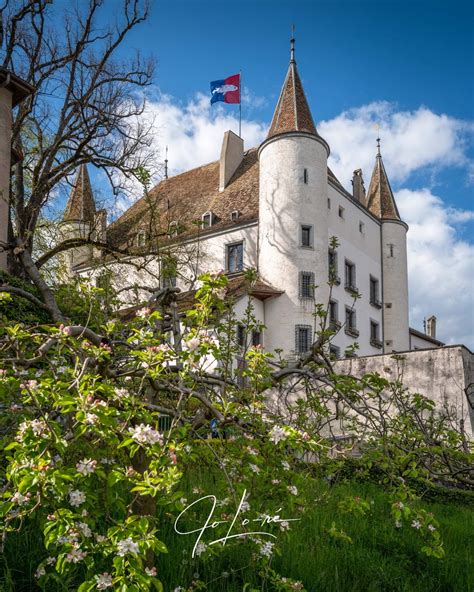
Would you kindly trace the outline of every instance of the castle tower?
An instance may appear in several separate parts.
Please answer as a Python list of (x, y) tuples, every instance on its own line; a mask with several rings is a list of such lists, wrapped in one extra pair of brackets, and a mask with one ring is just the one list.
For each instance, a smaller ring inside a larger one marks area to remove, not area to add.
[[(100, 216), (101, 212), (96, 212), (96, 207), (89, 176), (86, 165), (81, 165), (78, 172), (75, 183), (70, 195), (66, 206), (61, 224), (61, 239), (65, 240), (78, 238), (82, 238), (94, 240), (97, 238), (97, 221)], [(93, 250), (90, 245), (84, 245), (79, 247), (66, 251), (66, 260), (67, 272), (70, 273), (74, 267), (92, 258)]]
[(401, 220), (393, 194), (385, 169), (380, 151), (380, 140), (377, 139), (377, 153), (375, 165), (367, 194), (367, 208), (375, 215), (381, 219), (382, 225), (381, 233), (382, 249), (382, 275), (384, 352), (389, 353), (395, 351), (404, 351), (409, 349), (408, 277), (407, 270), (407, 242), (406, 235), (408, 228), (407, 224)]
[[(328, 299), (328, 265), (327, 162), (329, 147), (316, 130), (297, 69), (292, 38), (291, 43), (291, 59), (267, 138), (259, 147), (259, 244), (258, 267), (262, 279), (277, 288), (285, 283), (285, 292), (278, 298), (267, 301), (265, 308), (265, 323), (272, 328), (271, 335), (266, 335), (265, 349), (283, 348), (285, 355), (302, 353), (308, 327), (312, 338), (315, 322), (313, 314), (315, 302), (326, 304)], [(308, 282), (319, 287), (314, 294), (308, 288)]]
[(12, 108), (14, 108), (33, 92), (33, 87), (2, 67), (0, 67), (0, 270), (7, 270), (7, 251), (3, 248), (8, 242), (9, 208), (10, 178), (11, 166), (15, 158), (18, 159), (21, 155), (12, 154), (11, 138), (12, 136)]

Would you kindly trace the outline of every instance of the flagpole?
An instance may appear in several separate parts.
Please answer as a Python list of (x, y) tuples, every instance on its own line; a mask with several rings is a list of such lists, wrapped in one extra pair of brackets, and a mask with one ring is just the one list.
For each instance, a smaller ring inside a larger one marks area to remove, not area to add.
[(241, 137), (241, 117), (242, 113), (241, 104), (242, 106), (241, 99), (242, 77), (242, 70), (240, 70), (239, 73), (239, 137)]

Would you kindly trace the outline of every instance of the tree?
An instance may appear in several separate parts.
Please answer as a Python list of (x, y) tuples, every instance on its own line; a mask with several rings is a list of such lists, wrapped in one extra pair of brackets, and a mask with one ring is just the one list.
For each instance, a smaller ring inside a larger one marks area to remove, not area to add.
[[(0, 333), (0, 402), (11, 411), (3, 416), (4, 484), (0, 512), (5, 541), (31, 517), (39, 521), (49, 553), (36, 572), (41, 586), (49, 591), (58, 577), (83, 591), (110, 588), (138, 590), (160, 589), (154, 568), (165, 548), (160, 537), (160, 521), (184, 510), (178, 484), (189, 467), (202, 462), (215, 477), (215, 485), (225, 502), (225, 512), (233, 512), (250, 486), (257, 512), (270, 500), (275, 507), (311, 507), (301, 492), (304, 480), (316, 474), (333, 475), (344, 468), (347, 457), (358, 451), (360, 474), (376, 468), (381, 481), (392, 493), (391, 512), (396, 525), (413, 525), (424, 553), (441, 559), (443, 547), (436, 519), (419, 506), (414, 481), (424, 486), (433, 481), (472, 487), (472, 459), (454, 420), (436, 412), (428, 398), (406, 392), (399, 381), (389, 382), (374, 373), (360, 378), (338, 375), (325, 351), (333, 331), (326, 328), (327, 313), (319, 307), (320, 330), (309, 352), (295, 361), (279, 360), (263, 349), (240, 342), (225, 275), (206, 274), (191, 309), (180, 310), (177, 288), (165, 288), (127, 324), (111, 320), (95, 332), (86, 326), (6, 326)], [(269, 568), (275, 540), (257, 539), (258, 563), (263, 582), (280, 582), (278, 590), (294, 590)], [(341, 505), (343, 512), (367, 513), (368, 501), (350, 497)], [(244, 335), (260, 329), (249, 302), (243, 322)], [(342, 541), (351, 540), (335, 523), (327, 535)], [(201, 544), (198, 552), (218, 554), (220, 547)], [(156, 501), (167, 510), (161, 517), (156, 512)], [(235, 355), (243, 356), (244, 364), (236, 368)], [(249, 287), (255, 278), (248, 274)], [(211, 431), (217, 438), (208, 441)]]
[[(138, 54), (121, 57), (120, 52), (130, 33), (147, 19), (149, 12), (148, 0), (122, 0), (120, 10), (115, 2), (114, 18), (104, 14), (104, 3), (100, 0), (89, 0), (59, 12), (50, 0), (1, 0), (0, 5), (0, 63), (32, 85), (36, 91), (18, 107), (14, 116), (12, 141), (14, 148), (25, 157), (14, 166), (11, 185), (11, 239), (8, 244), (10, 268), (15, 274), (29, 277), (42, 293), (45, 304), (57, 320), (61, 320), (61, 314), (32, 257), (36, 229), (42, 214), (79, 165), (90, 163), (105, 172), (115, 195), (123, 188), (124, 181), (138, 175), (150, 165), (153, 158), (148, 149), (152, 128), (140, 120), (145, 104), (142, 90), (152, 82), (154, 63), (153, 59), (144, 59)], [(76, 245), (55, 245), (58, 252)], [(91, 241), (90, 237), (84, 237), (83, 242)]]

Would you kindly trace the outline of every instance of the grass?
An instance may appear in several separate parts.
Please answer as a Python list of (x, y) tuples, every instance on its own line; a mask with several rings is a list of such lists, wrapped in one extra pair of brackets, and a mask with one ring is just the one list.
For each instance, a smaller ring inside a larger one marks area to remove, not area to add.
[[(430, 503), (423, 506), (435, 513), (439, 522), (446, 553), (444, 560), (429, 558), (420, 552), (420, 540), (412, 528), (395, 529), (389, 511), (388, 496), (379, 486), (371, 483), (350, 482), (337, 484), (330, 488), (324, 481), (312, 480), (306, 483), (308, 498), (314, 500), (302, 521), (293, 523), (289, 534), (278, 536), (282, 554), (272, 558), (272, 567), (284, 576), (301, 581), (309, 592), (473, 592), (474, 588), (474, 511), (458, 503)], [(225, 554), (202, 558), (190, 559), (196, 535), (178, 536), (173, 529), (174, 516), (163, 510), (160, 522), (164, 527), (159, 536), (168, 545), (169, 553), (158, 558), (157, 567), (166, 592), (171, 591), (177, 586), (187, 586), (196, 578), (206, 582), (208, 592), (242, 592), (244, 583), (249, 582), (258, 590), (272, 590), (261, 585), (252, 555), (256, 546), (249, 542), (234, 543), (226, 547)], [(0, 592), (29, 592), (36, 589), (33, 574), (39, 561), (46, 555), (41, 544), (41, 534), (30, 527), (15, 538), (9, 538), (0, 573)], [(338, 503), (347, 496), (358, 496), (374, 502), (368, 515), (364, 517), (338, 512)], [(185, 494), (189, 503), (201, 496), (192, 493), (192, 488), (199, 485), (206, 494), (215, 493), (211, 477), (204, 473), (194, 477)], [(353, 544), (331, 538), (327, 532), (333, 521), (352, 538)], [(75, 590), (73, 583), (60, 582), (56, 590)], [(298, 517), (296, 508), (290, 516)], [(206, 533), (204, 541), (213, 537)], [(209, 511), (203, 507), (203, 515)]]

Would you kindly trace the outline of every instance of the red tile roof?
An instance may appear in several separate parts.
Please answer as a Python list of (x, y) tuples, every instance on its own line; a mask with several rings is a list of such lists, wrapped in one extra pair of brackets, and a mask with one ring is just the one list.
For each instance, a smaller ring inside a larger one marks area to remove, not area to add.
[(297, 131), (306, 132), (311, 134), (318, 135), (316, 129), (297, 69), (296, 65), (293, 60), (289, 66), (288, 70), (280, 95), (273, 117), (267, 138), (283, 133)]
[(383, 162), (380, 154), (378, 154), (371, 179), (366, 198), (366, 206), (371, 213), (382, 219), (393, 219), (400, 220), (400, 216), (398, 210)]
[(96, 209), (90, 179), (86, 165), (81, 165), (72, 191), (68, 200), (64, 213), (63, 221), (79, 221), (88, 222), (92, 224), (95, 222)]

